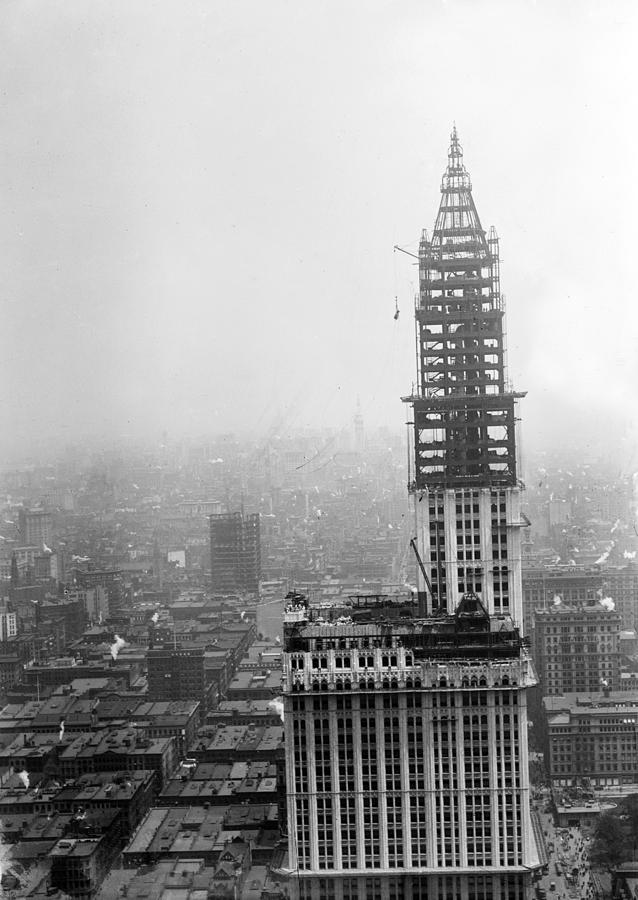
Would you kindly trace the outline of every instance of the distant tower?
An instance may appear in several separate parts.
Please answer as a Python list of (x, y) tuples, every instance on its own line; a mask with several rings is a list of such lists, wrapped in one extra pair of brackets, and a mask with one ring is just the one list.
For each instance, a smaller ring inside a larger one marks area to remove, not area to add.
[(541, 866), (530, 811), (526, 690), (537, 682), (521, 634), (520, 495), (516, 472), (514, 395), (505, 383), (503, 308), (498, 285), (498, 244), (493, 230), (487, 240), (476, 211), (455, 128), (442, 187), (442, 200), (432, 240), (423, 237), (420, 248), (420, 295), (417, 308), (419, 390), (409, 399), (414, 415), (414, 467), (408, 486), (414, 502), (419, 575), (418, 602), (369, 598), (338, 611), (314, 609), (299, 595), (289, 595), (284, 616), (284, 718), (291, 895), (314, 900), (525, 900), (531, 893), (531, 873)]
[(363, 415), (361, 411), (360, 398), (357, 396), (357, 401), (356, 410), (354, 418), (354, 432), (355, 450), (358, 452), (362, 452), (365, 444), (364, 427)]

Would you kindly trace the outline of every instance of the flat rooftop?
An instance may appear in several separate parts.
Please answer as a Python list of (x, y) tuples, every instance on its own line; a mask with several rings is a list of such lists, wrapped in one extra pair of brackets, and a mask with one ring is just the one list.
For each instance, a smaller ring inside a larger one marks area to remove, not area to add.
[(570, 692), (563, 695), (547, 696), (542, 699), (548, 715), (555, 714), (552, 718), (552, 722), (556, 722), (557, 715), (576, 715), (584, 713), (590, 715), (607, 715), (611, 713), (626, 714), (638, 714), (638, 689), (629, 691), (613, 691), (590, 693), (582, 693)]
[(227, 725), (219, 724), (212, 735), (202, 735), (198, 737), (197, 744), (194, 749), (198, 751), (208, 750), (212, 752), (224, 752), (230, 754), (237, 752), (248, 753), (252, 751), (267, 752), (274, 752), (283, 747), (283, 726), (267, 725)]
[(218, 805), (206, 808), (202, 805), (188, 806), (155, 806), (146, 815), (125, 851), (127, 855), (147, 852), (197, 850), (210, 850), (213, 843), (222, 832), (242, 838), (245, 832), (256, 833), (263, 827), (270, 827), (277, 819), (277, 809), (275, 804), (235, 806)]

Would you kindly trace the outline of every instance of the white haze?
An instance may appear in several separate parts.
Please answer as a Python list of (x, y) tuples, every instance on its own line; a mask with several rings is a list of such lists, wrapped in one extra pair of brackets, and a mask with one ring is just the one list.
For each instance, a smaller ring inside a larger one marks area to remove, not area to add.
[[(605, 440), (627, 458), (635, 453), (638, 341), (633, 297), (636, 189), (633, 156), (638, 69), (635, 41), (638, 8), (634, 2), (442, 2), (235, 0), (140, 0), (6, 2), (0, 7), (2, 103), (0, 107), (1, 375), (2, 448), (21, 454), (53, 441), (158, 433), (208, 433), (231, 429), (257, 437), (278, 423), (278, 431), (351, 423), (359, 394), (364, 422), (402, 427), (401, 395), (408, 393), (415, 374), (412, 305), (417, 278), (412, 259), (391, 251), (395, 242), (415, 252), (421, 228), (434, 225), (451, 124), (456, 121), (484, 228), (494, 223), (502, 239), (502, 285), (508, 299), (510, 373), (517, 387), (530, 393), (522, 408), (527, 443), (565, 439)], [(393, 319), (395, 294), (402, 313)]]

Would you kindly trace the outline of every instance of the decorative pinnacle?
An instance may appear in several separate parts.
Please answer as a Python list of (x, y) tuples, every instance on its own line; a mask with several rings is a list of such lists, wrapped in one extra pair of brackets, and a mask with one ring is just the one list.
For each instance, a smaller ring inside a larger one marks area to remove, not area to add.
[(449, 150), (448, 157), (451, 166), (457, 167), (462, 166), (462, 161), (463, 151), (458, 138), (458, 134), (455, 122), (454, 121), (452, 131), (450, 137), (451, 142)]
[(463, 149), (459, 141), (456, 123), (454, 122), (450, 137), (450, 144), (448, 152), (448, 165), (442, 181), (442, 192), (446, 191), (471, 190), (471, 181), (463, 162)]

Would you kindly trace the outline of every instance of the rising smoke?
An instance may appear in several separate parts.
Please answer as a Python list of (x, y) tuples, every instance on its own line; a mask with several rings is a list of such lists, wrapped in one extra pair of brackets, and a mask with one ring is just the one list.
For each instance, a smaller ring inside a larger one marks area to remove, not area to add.
[(268, 707), (276, 711), (280, 718), (283, 723), (284, 719), (284, 707), (283, 702), (281, 697), (277, 697), (279, 698), (275, 698), (268, 703)]
[(610, 547), (606, 550), (603, 553), (596, 561), (595, 565), (602, 565), (606, 562), (609, 557), (612, 550), (615, 545), (615, 543), (613, 540)]
[(110, 652), (113, 660), (115, 661), (117, 658), (120, 650), (125, 646), (126, 642), (120, 637), (116, 633), (114, 642), (110, 648)]

